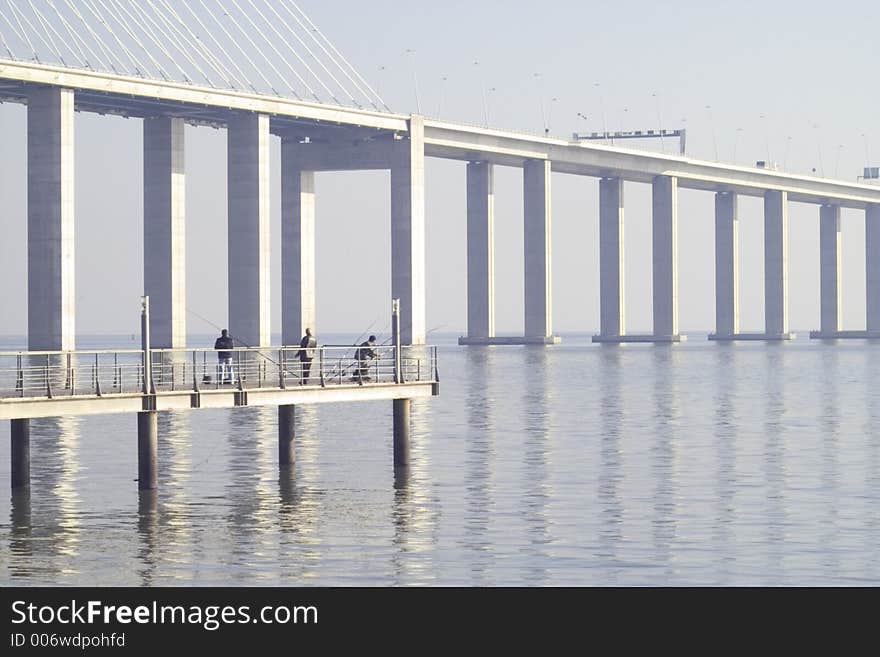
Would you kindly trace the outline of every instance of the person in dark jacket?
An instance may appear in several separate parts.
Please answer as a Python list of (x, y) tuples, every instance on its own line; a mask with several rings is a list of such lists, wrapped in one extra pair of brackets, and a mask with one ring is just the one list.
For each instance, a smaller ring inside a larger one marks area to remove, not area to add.
[(314, 357), (314, 350), (317, 345), (317, 340), (313, 337), (310, 329), (306, 327), (305, 332), (300, 344), (300, 349), (297, 353), (301, 363), (301, 374), (300, 385), (308, 385), (312, 361)]
[(371, 380), (368, 374), (370, 361), (378, 356), (375, 350), (376, 336), (370, 335), (368, 340), (362, 343), (355, 353), (355, 357), (358, 362), (356, 373), (356, 378), (358, 381)]
[(232, 364), (232, 360), (234, 344), (234, 340), (228, 333), (228, 329), (222, 329), (220, 337), (217, 338), (214, 345), (214, 349), (218, 350), (218, 379), (219, 383), (232, 383), (234, 376)]

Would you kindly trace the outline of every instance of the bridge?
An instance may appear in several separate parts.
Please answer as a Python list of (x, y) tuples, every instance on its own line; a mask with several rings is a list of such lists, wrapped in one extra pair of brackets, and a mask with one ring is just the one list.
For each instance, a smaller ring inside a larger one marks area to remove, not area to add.
[[(701, 190), (715, 195), (716, 325), (712, 340), (790, 340), (788, 309), (788, 203), (814, 204), (820, 217), (821, 322), (813, 338), (880, 337), (880, 188), (870, 185), (475, 126), (388, 111), (381, 99), (310, 24), (296, 19), (305, 30), (295, 34), (295, 11), (272, 20), (270, 2), (236, 5), (221, 19), (204, 4), (188, 25), (167, 0), (140, 7), (139, 3), (110, 0), (98, 23), (77, 15), (86, 32), (72, 30), (74, 17), (50, 3), (29, 17), (24, 10), (0, 10), (5, 26), (33, 47), (34, 55), (16, 55), (0, 29), (8, 57), (0, 59), (0, 100), (28, 105), (28, 352), (16, 355), (28, 363), (47, 354), (50, 360), (75, 352), (74, 253), (74, 111), (119, 115), (143, 121), (144, 218), (144, 287), (154, 309), (146, 327), (154, 342), (143, 350), (145, 364), (152, 364), (152, 348), (180, 353), (186, 350), (184, 124), (209, 125), (226, 130), (228, 153), (228, 325), (232, 335), (261, 352), (286, 349), (269, 345), (269, 141), (281, 139), (282, 251), (282, 345), (297, 345), (306, 327), (317, 327), (315, 281), (315, 171), (390, 170), (392, 298), (399, 299), (399, 347), (425, 345), (425, 158), (460, 160), (467, 168), (467, 332), (460, 344), (553, 344), (560, 340), (552, 331), (551, 230), (551, 172), (599, 178), (600, 332), (592, 339), (602, 343), (681, 341), (678, 322), (678, 188)], [(495, 334), (493, 170), (497, 165), (521, 169), (524, 183), (524, 334), (513, 339)], [(652, 186), (653, 332), (642, 335), (627, 334), (624, 311), (624, 188), (637, 183)], [(420, 396), (436, 377), (411, 384), (341, 386), (292, 391), (284, 387), (209, 391), (193, 389), (141, 393), (138, 399), (126, 400), (148, 415), (164, 404), (235, 404), (245, 399), (282, 405), (328, 400)], [(762, 197), (764, 204), (765, 329), (756, 335), (739, 331), (738, 202), (740, 196)], [(842, 331), (840, 213), (843, 207), (866, 212), (866, 329)], [(296, 53), (294, 35), (316, 59), (323, 47), (323, 83), (308, 84), (321, 71), (302, 60), (312, 75), (282, 74), (266, 52), (282, 43)], [(39, 404), (46, 413), (83, 407), (73, 393), (65, 407), (53, 395), (0, 407), (14, 423), (13, 442), (26, 440), (22, 424)], [(252, 22), (239, 51), (220, 43), (226, 19)], [(259, 89), (243, 70), (245, 59), (264, 84)], [(54, 57), (38, 57), (35, 33)], [(166, 60), (143, 45), (149, 35)], [(137, 43), (152, 61), (142, 61), (133, 53)], [(296, 76), (285, 96), (275, 89)], [(61, 20), (51, 31), (51, 9)], [(349, 91), (334, 93), (331, 81)], [(278, 37), (262, 35), (270, 26)], [(210, 29), (209, 15), (221, 29)]]

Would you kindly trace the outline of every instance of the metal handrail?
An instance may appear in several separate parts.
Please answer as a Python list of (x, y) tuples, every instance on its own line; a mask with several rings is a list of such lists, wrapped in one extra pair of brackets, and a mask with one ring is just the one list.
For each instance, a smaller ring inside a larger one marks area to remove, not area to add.
[[(53, 398), (182, 392), (200, 393), (215, 390), (287, 389), (300, 385), (314, 387), (432, 382), (437, 370), (437, 348), (432, 346), (401, 346), (398, 360), (394, 346), (373, 346), (377, 358), (360, 360), (357, 356), (361, 347), (352, 345), (334, 346), (324, 345), (306, 349), (314, 355), (308, 364), (299, 360), (300, 346), (172, 349), (150, 349), (148, 360), (143, 350), (22, 351), (0, 352), (0, 400), (11, 398)], [(229, 363), (221, 362), (218, 352), (231, 352)], [(145, 390), (145, 362), (149, 367), (147, 382), (149, 390)], [(209, 357), (210, 353), (218, 354), (217, 359)]]

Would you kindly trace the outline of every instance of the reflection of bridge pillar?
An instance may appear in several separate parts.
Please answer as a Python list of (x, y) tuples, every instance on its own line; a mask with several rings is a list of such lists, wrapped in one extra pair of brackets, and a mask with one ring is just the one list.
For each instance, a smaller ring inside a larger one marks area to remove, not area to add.
[(138, 490), (151, 490), (157, 488), (157, 467), (158, 433), (157, 411), (142, 411), (137, 414), (138, 420)]
[(391, 170), (391, 218), (392, 298), (400, 298), (401, 328), (401, 340), (403, 344), (424, 344), (426, 338), (425, 315), (425, 242), (424, 176), (424, 118), (418, 115), (411, 115), (407, 137), (394, 142)]
[(289, 468), (293, 466), (295, 462), (295, 406), (292, 404), (278, 406), (278, 434), (279, 468), (284, 469)]
[(599, 185), (599, 206), (600, 292), (600, 337), (614, 338), (625, 334), (625, 283), (624, 260), (624, 193), (623, 180), (619, 178), (601, 178)]
[(11, 489), (18, 489), (30, 488), (30, 434), (29, 419), (11, 419)]
[(409, 466), (409, 461), (410, 413), (411, 399), (393, 399), (393, 456), (395, 468)]
[(181, 349), (186, 347), (185, 192), (184, 122), (182, 118), (157, 117), (144, 119), (143, 129), (144, 220), (144, 293), (150, 297), (150, 327), (151, 343), (153, 347)]
[(255, 114), (240, 114), (230, 117), (228, 124), (228, 298), (229, 328), (232, 335), (241, 345), (266, 346), (270, 345), (270, 281), (269, 258), (270, 249), (269, 166), (269, 116)]
[(880, 204), (869, 204), (866, 208), (865, 240), (866, 246), (866, 327), (868, 332), (880, 332)]
[(524, 216), (524, 333), (526, 338), (539, 338), (549, 343), (556, 341), (552, 337), (551, 276), (551, 193), (550, 189), (551, 165), (550, 160), (527, 160), (523, 167)]
[(765, 332), (767, 338), (789, 339), (788, 312), (788, 215), (787, 192), (782, 191), (768, 190), (764, 196), (764, 248), (765, 270)]
[(653, 253), (653, 334), (655, 339), (678, 341), (678, 283), (677, 260), (678, 252), (677, 229), (677, 211), (678, 207), (677, 178), (669, 176), (655, 176), (652, 187), (653, 201), (652, 235)]
[(732, 192), (717, 192), (715, 196), (715, 291), (716, 313), (716, 331), (712, 338), (717, 339), (731, 339), (739, 333), (739, 316), (738, 231), (739, 227), (738, 214), (738, 196)]
[(308, 327), (316, 335), (315, 262), (315, 209), (314, 172), (301, 170), (297, 160), (299, 144), (294, 140), (283, 139), (281, 160), (282, 212), (282, 345), (297, 345)]
[(486, 162), (470, 162), (467, 166), (467, 279), (468, 338), (495, 337), (494, 299), (494, 209), (493, 164)]
[(27, 152), (28, 156), (28, 349), (33, 350), (73, 350), (75, 346), (74, 239), (74, 90), (53, 87), (31, 89), (28, 98)]

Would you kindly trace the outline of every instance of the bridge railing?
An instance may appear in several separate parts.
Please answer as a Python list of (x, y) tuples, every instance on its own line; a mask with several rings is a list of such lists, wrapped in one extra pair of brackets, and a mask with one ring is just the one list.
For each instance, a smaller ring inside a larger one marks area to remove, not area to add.
[(138, 350), (115, 350), (23, 352), (0, 352), (0, 398), (94, 396), (126, 394), (222, 390), (284, 389), (296, 386), (324, 387), (346, 385), (369, 385), (436, 381), (438, 368), (436, 346), (402, 346), (398, 364), (396, 348), (392, 346), (375, 346), (371, 354), (353, 346), (322, 346), (306, 350), (307, 361), (301, 358), (302, 350), (298, 347), (237, 348), (220, 351), (212, 349), (155, 349), (150, 351), (148, 385), (149, 391), (145, 387), (144, 351)]

